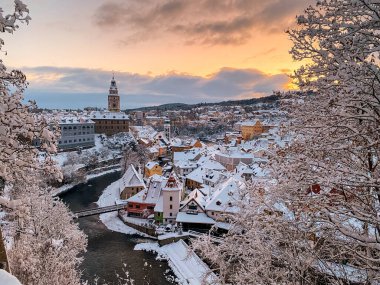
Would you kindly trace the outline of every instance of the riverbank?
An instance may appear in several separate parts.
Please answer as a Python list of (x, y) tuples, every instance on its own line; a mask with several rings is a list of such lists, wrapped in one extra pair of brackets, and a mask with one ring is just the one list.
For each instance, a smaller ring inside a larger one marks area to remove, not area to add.
[(215, 284), (216, 277), (214, 273), (211, 272), (209, 268), (187, 245), (183, 240), (179, 240), (179, 241), (160, 247), (158, 243), (141, 243), (136, 245), (134, 249), (139, 250), (151, 251), (157, 253), (157, 258), (163, 259), (168, 261), (169, 266), (177, 277), (176, 282), (183, 285), (195, 285), (210, 284)]
[[(151, 237), (141, 232), (126, 225), (118, 216), (118, 212), (109, 212), (111, 213), (106, 213), (99, 215), (99, 218), (104, 225), (110, 230), (130, 235), (135, 234), (148, 238)], [(106, 188), (105, 188), (98, 201), (96, 202), (99, 207), (109, 206), (119, 202), (119, 194), (120, 196), (119, 187), (119, 179), (111, 184)]]

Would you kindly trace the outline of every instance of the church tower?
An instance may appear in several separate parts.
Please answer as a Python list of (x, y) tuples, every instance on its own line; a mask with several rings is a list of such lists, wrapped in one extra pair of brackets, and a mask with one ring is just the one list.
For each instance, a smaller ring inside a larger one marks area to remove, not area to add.
[(166, 138), (170, 141), (171, 139), (171, 131), (170, 120), (168, 119), (166, 119), (164, 123), (164, 129)]
[(118, 94), (118, 90), (117, 87), (116, 82), (113, 75), (111, 82), (108, 98), (108, 111), (113, 112), (120, 112), (120, 98)]

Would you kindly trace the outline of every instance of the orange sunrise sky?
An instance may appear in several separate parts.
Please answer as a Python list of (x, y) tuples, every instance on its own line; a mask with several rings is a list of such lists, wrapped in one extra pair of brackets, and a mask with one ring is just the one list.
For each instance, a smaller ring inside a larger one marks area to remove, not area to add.
[[(127, 108), (177, 102), (189, 103), (210, 102), (248, 98), (270, 95), (273, 90), (285, 89), (290, 80), (286, 75), (301, 65), (293, 61), (288, 52), (292, 44), (284, 30), (294, 26), (295, 18), (313, 1), (291, 0), (269, 0), (265, 1), (251, 0), (145, 0), (117, 0), (113, 1), (85, 0), (78, 1), (70, 0), (24, 0), (30, 10), (31, 21), (29, 25), (23, 25), (13, 34), (4, 37), (7, 56), (1, 57), (8, 66), (19, 68), (26, 73), (30, 86), (26, 94), (27, 99), (35, 99), (40, 106), (50, 108), (66, 108), (90, 106), (105, 106), (102, 97), (106, 95), (113, 70), (122, 96), (122, 107)], [(6, 0), (5, 12), (11, 11), (13, 1)], [(72, 98), (79, 99), (76, 104)]]

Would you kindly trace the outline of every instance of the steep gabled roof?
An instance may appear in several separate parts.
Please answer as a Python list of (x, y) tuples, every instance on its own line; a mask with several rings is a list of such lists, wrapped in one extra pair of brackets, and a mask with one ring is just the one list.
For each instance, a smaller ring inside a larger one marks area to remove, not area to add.
[(142, 178), (138, 172), (137, 172), (135, 168), (131, 163), (121, 179), (120, 186), (120, 191), (123, 191), (125, 187), (146, 187), (146, 186)]
[(234, 177), (231, 177), (220, 185), (220, 186), (207, 201), (205, 209), (207, 210), (223, 212), (230, 213), (236, 213), (239, 209), (235, 206), (235, 202), (239, 200), (239, 190), (244, 188), (245, 186), (244, 182), (239, 180)]
[(139, 192), (133, 196), (127, 199), (128, 202), (140, 203), (149, 204), (156, 204), (159, 200), (162, 188), (166, 185), (166, 181), (167, 181), (165, 177), (157, 175), (152, 175), (154, 176), (151, 176), (148, 182), (148, 187), (144, 190)]
[(199, 207), (203, 210), (204, 210), (206, 201), (206, 198), (204, 194), (198, 189), (195, 189), (186, 197), (187, 198), (180, 203), (184, 205), (180, 208), (180, 210), (186, 206), (186, 205), (192, 201), (195, 201)]

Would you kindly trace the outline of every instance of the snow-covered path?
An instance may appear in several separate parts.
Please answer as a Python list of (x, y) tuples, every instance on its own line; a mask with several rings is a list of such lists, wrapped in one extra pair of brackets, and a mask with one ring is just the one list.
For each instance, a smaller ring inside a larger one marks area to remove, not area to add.
[(135, 246), (135, 250), (144, 250), (158, 252), (158, 258), (162, 258), (168, 260), (169, 265), (177, 277), (177, 283), (184, 285), (202, 285), (205, 279), (210, 284), (215, 284), (216, 277), (212, 272), (211, 274), (209, 268), (194, 252), (190, 250), (186, 243), (182, 239), (180, 241), (159, 247), (158, 243), (142, 243)]

